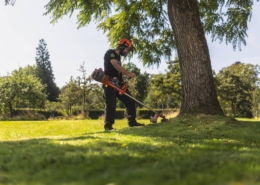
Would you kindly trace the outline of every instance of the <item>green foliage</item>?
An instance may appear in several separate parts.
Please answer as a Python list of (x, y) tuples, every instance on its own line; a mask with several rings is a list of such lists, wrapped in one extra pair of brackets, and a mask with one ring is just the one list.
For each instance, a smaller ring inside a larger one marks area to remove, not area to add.
[(125, 37), (131, 39), (134, 46), (134, 53), (138, 53), (138, 57), (148, 65), (155, 64), (159, 64), (162, 56), (168, 57), (172, 55), (172, 50), (175, 45), (173, 39), (173, 34), (167, 18), (167, 14), (165, 10), (167, 1), (165, 0), (153, 1), (149, 0), (141, 1), (132, 1), (124, 0), (126, 1), (110, 0), (86, 1), (70, 0), (66, 1), (52, 0), (45, 6), (47, 11), (44, 15), (51, 14), (53, 23), (67, 14), (71, 15), (75, 10), (79, 10), (78, 19), (78, 23), (79, 27), (87, 25), (90, 21), (94, 21), (98, 23), (98, 29), (108, 32), (108, 38), (114, 48), (117, 44), (119, 39)]
[(51, 102), (47, 100), (45, 103), (45, 107), (44, 107), (46, 111), (50, 113), (50, 116), (46, 118), (52, 117), (53, 118), (59, 114), (56, 113), (61, 113), (58, 115), (64, 114), (65, 110), (64, 109), (64, 105), (60, 102)]
[(259, 81), (258, 76), (260, 72), (258, 65), (246, 64), (240, 62), (236, 62), (230, 66), (221, 70), (216, 76), (216, 81), (217, 91), (222, 108), (227, 111), (229, 107), (232, 115), (236, 117), (240, 117), (243, 116), (248, 117), (252, 117), (252, 98), (253, 92), (256, 87), (257, 82)]
[(202, 0), (198, 2), (200, 7), (201, 18), (204, 24), (204, 29), (206, 33), (212, 33), (212, 40), (220, 40), (221, 42), (225, 39), (226, 43), (232, 43), (234, 50), (238, 46), (241, 50), (241, 44), (246, 45), (246, 40), (247, 34), (246, 32), (248, 28), (247, 24), (250, 20), (252, 16), (252, 7), (254, 4), (254, 0), (227, 0), (229, 1), (221, 0), (212, 0), (210, 1), (206, 0)]
[[(222, 117), (208, 117), (202, 118), (187, 116), (172, 121), (168, 123), (149, 125), (139, 128), (127, 128), (127, 120), (116, 120), (115, 127), (118, 131), (112, 132), (103, 132), (103, 120), (57, 121), (46, 121), (0, 122), (0, 167), (0, 184), (13, 184), (26, 185), (39, 184), (44, 185), (48, 184), (55, 185), (65, 184), (78, 185), (91, 184), (96, 185), (115, 184), (122, 185), (126, 184), (173, 185), (205, 184), (210, 185), (220, 184), (225, 185), (245, 184), (255, 185), (259, 184), (260, 166), (258, 162), (260, 158), (259, 136), (260, 130), (259, 121), (253, 122), (249, 120), (236, 122)], [(148, 124), (147, 119), (138, 121)]]
[[(104, 109), (100, 110), (89, 110), (89, 118), (92, 119), (98, 119), (103, 117), (104, 115)], [(117, 109), (115, 115), (115, 119), (121, 119), (125, 118), (125, 116), (126, 114), (124, 109)]]
[(256, 87), (254, 91), (253, 90), (252, 105), (253, 109), (252, 109), (254, 116), (258, 118), (260, 115), (259, 116), (260, 106), (260, 87), (258, 87), (260, 86)]
[(83, 118), (85, 118), (88, 116), (86, 115), (87, 109), (86, 102), (88, 97), (91, 90), (97, 86), (97, 84), (91, 84), (92, 80), (91, 76), (87, 77), (85, 66), (83, 61), (83, 64), (81, 65), (79, 70), (82, 74), (81, 78), (79, 75), (77, 78), (77, 82), (76, 82), (78, 87), (78, 91), (76, 91), (75, 95), (82, 99), (82, 110)]
[[(135, 73), (136, 73), (136, 77), (128, 81), (128, 88), (132, 95), (134, 97), (138, 100), (142, 102), (143, 102), (148, 93), (148, 89), (150, 74), (147, 73), (141, 74), (140, 69), (134, 64), (130, 62), (129, 63), (123, 64), (123, 66), (126, 70), (131, 71)], [(136, 105), (139, 107), (143, 107), (141, 105), (137, 103)]]
[(166, 105), (169, 100), (170, 96), (170, 92), (168, 92), (168, 88), (167, 90), (164, 85), (167, 80), (166, 75), (162, 74), (155, 74), (157, 75), (152, 75), (150, 82), (150, 86), (149, 93), (153, 93), (154, 97), (153, 101), (155, 101), (157, 105), (158, 109), (160, 106), (162, 109), (165, 108), (165, 103)]
[(103, 96), (104, 96), (104, 91), (102, 87), (102, 84), (95, 84), (94, 86), (93, 84), (91, 91), (90, 91), (88, 96), (87, 99), (87, 103), (89, 107), (89, 109), (104, 109), (105, 105), (105, 100)]
[[(154, 116), (155, 114), (155, 113), (149, 110), (145, 109), (137, 109), (136, 115), (137, 113), (137, 119), (145, 119), (149, 120), (150, 118), (150, 116)], [(104, 111), (103, 109), (101, 110), (89, 110), (89, 118), (93, 119), (97, 119), (102, 117), (103, 115), (104, 117)], [(124, 119), (126, 114), (125, 109), (117, 109), (116, 112), (115, 119)], [(170, 114), (176, 111), (177, 110), (171, 109), (165, 109), (163, 112), (164, 116), (166, 114)], [(154, 109), (154, 111), (158, 112), (162, 112), (162, 110), (160, 109)]]
[(83, 118), (87, 118), (88, 117), (87, 113), (90, 108), (100, 108), (100, 98), (102, 90), (100, 86), (97, 84), (92, 83), (92, 78), (89, 76), (87, 76), (84, 64), (84, 61), (83, 63), (80, 67), (79, 71), (81, 72), (81, 76), (78, 76), (75, 80), (72, 76), (70, 80), (65, 86), (61, 87), (61, 92), (59, 96), (59, 100), (65, 105), (67, 114), (72, 115), (73, 113), (72, 106), (79, 105), (81, 106), (81, 111)]
[[(24, 120), (30, 121), (41, 120), (45, 120), (49, 117), (46, 117), (46, 113), (49, 115), (51, 115), (46, 112), (40, 111), (26, 108), (28, 109), (22, 109), (18, 108), (20, 109), (13, 109), (13, 117), (9, 117), (11, 116), (5, 114), (1, 115), (0, 116), (0, 120), (3, 121), (26, 121)], [(57, 116), (56, 114), (55, 116)]]
[(97, 119), (101, 118), (104, 114), (104, 109), (100, 110), (89, 110), (89, 118), (93, 119)]
[[(13, 109), (13, 117), (11, 118), (7, 115), (2, 115), (4, 116), (0, 117), (2, 121), (21, 121), (28, 120), (26, 121), (41, 120), (46, 120), (50, 118), (54, 118), (56, 119), (60, 117), (65, 118), (62, 116), (64, 116), (60, 109), (59, 110), (55, 110), (39, 109), (17, 108), (19, 109)], [(58, 102), (49, 102), (52, 104), (56, 104)]]
[[(144, 0), (140, 1), (126, 0), (98, 0), (94, 1), (88, 0), (50, 0), (48, 4), (45, 7), (47, 12), (43, 15), (51, 14), (52, 18), (52, 23), (54, 23), (60, 19), (65, 15), (70, 15), (76, 10), (78, 10), (78, 26), (81, 27), (85, 26), (92, 21), (98, 23), (98, 29), (102, 30), (107, 33), (108, 38), (112, 46), (116, 46), (120, 38), (126, 37), (131, 39), (135, 48), (134, 51), (142, 62), (147, 65), (158, 64), (161, 62), (161, 58), (165, 57), (169, 60), (175, 47), (175, 43), (172, 29), (169, 23), (167, 12), (167, 0)], [(234, 49), (238, 46), (241, 50), (241, 44), (246, 44), (246, 32), (248, 28), (247, 22), (251, 19), (254, 2), (254, 0), (200, 0), (199, 2), (198, 0), (201, 19), (206, 34), (211, 34), (213, 41), (217, 40), (224, 41), (232, 44)]]
[(79, 102), (80, 98), (78, 95), (78, 93), (80, 90), (78, 84), (77, 86), (77, 81), (71, 77), (69, 82), (64, 86), (61, 88), (61, 92), (58, 99), (65, 105), (66, 111), (68, 115), (72, 115), (72, 106), (77, 104)]
[(172, 103), (171, 107), (176, 107), (180, 106), (181, 96), (181, 73), (179, 59), (177, 58), (174, 59), (176, 60), (169, 61), (167, 62), (168, 66), (168, 70), (166, 70), (166, 79), (164, 86), (165, 86), (164, 88), (168, 91), (166, 92), (171, 93), (171, 98), (173, 99), (171, 103)]
[(168, 64), (168, 69), (165, 74), (160, 74), (152, 75), (149, 84), (149, 90), (148, 95), (145, 101), (146, 103), (152, 107), (163, 108), (167, 107), (168, 108), (178, 107), (180, 105), (181, 85), (181, 80), (180, 67), (178, 59), (176, 57), (175, 61), (169, 61)]
[(51, 63), (50, 58), (49, 52), (48, 51), (46, 42), (42, 39), (39, 41), (39, 45), (36, 49), (36, 59), (35, 57), (36, 63), (36, 75), (41, 81), (43, 85), (46, 85), (44, 91), (47, 95), (47, 99), (50, 101), (57, 101), (57, 100), (59, 93), (59, 89), (55, 83), (54, 81), (55, 79), (53, 72)]
[(13, 107), (14, 108), (26, 107), (31, 108), (39, 108), (43, 107), (45, 101), (46, 95), (42, 92), (45, 87), (44, 87), (38, 79), (33, 74), (29, 74), (28, 71), (31, 69), (36, 69), (32, 66), (28, 66), (24, 68), (19, 68), (18, 70), (14, 70), (10, 76), (1, 77), (0, 80), (0, 103), (2, 104), (2, 108), (7, 107), (12, 118)]

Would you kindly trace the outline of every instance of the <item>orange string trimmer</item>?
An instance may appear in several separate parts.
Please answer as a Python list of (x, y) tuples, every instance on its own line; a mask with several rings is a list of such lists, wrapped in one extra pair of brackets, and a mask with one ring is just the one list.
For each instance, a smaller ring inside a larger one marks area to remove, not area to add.
[(157, 119), (160, 117), (162, 118), (162, 122), (168, 120), (162, 114), (157, 112), (153, 110), (149, 107), (136, 99), (130, 95), (125, 92), (127, 90), (128, 84), (126, 81), (123, 86), (120, 88), (118, 84), (119, 83), (114, 82), (114, 79), (110, 80), (108, 76), (104, 74), (102, 68), (98, 68), (100, 69), (95, 69), (93, 73), (91, 75), (92, 79), (95, 79), (93, 80), (103, 83), (105, 86), (109, 86), (115, 89), (119, 92), (120, 95), (125, 95), (132, 99), (138, 103), (145, 107), (151, 111), (155, 113), (155, 116), (150, 116), (150, 122), (153, 123), (157, 123)]

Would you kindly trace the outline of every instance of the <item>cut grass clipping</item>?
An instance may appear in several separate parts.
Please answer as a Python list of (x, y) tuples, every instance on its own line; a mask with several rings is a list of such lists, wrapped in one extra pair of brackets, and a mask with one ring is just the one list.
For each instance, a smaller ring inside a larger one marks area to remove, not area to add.
[(53, 121), (32, 121), (0, 122), (0, 185), (129, 185), (184, 185), (201, 184), (228, 185), (253, 185), (260, 184), (260, 120), (256, 121), (246, 120), (235, 121), (229, 118), (200, 116), (183, 116), (171, 120), (167, 123), (148, 124), (148, 120), (137, 120), (148, 125), (143, 127), (133, 128), (128, 128), (125, 120), (117, 120), (114, 126), (118, 131), (108, 132), (103, 132), (103, 120)]

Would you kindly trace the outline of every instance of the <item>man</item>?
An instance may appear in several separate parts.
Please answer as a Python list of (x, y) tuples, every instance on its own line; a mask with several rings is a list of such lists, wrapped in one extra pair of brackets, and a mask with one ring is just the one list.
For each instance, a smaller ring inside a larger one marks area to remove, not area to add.
[[(128, 122), (128, 125), (131, 127), (139, 126), (143, 126), (144, 124), (137, 123), (136, 118), (136, 109), (134, 100), (124, 95), (119, 95), (118, 91), (109, 86), (105, 86), (104, 89), (105, 97), (106, 101), (105, 112), (105, 122), (104, 120), (105, 125), (104, 126), (105, 130), (109, 131), (115, 129), (111, 126), (114, 124), (116, 108), (116, 98), (117, 98), (126, 106), (126, 110)], [(132, 48), (132, 44), (129, 39), (124, 38), (119, 41), (118, 46), (115, 50), (111, 49), (106, 52), (104, 58), (104, 72), (111, 80), (115, 78), (118, 78), (119, 84), (123, 84), (123, 78), (122, 74), (123, 74), (131, 78), (135, 78), (136, 74), (128, 71), (121, 66), (121, 57), (119, 56), (124, 56), (125, 58)], [(129, 91), (127, 90), (126, 89), (126, 93), (131, 95)]]

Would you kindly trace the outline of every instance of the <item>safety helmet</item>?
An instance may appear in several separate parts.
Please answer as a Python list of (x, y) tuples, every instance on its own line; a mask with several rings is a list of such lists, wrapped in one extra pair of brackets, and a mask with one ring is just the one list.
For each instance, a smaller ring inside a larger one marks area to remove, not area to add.
[(125, 49), (123, 48), (130, 47), (131, 49), (132, 45), (132, 44), (130, 40), (126, 38), (124, 38), (120, 40), (118, 44), (120, 48)]

